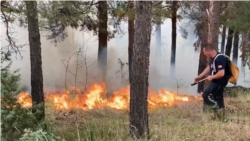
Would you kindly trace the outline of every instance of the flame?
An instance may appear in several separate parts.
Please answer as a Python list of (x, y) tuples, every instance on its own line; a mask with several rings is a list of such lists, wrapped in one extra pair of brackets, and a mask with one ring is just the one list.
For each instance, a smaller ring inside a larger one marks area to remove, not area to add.
[[(107, 94), (105, 84), (99, 84), (95, 83), (88, 91), (84, 92), (80, 89), (72, 87), (73, 93), (68, 92), (70, 91), (55, 92), (51, 92), (45, 95), (45, 101), (51, 101), (54, 105), (54, 109), (63, 110), (76, 108), (84, 110), (98, 109), (105, 108), (105, 107), (114, 109), (119, 110), (129, 110), (130, 91), (130, 87), (128, 86), (117, 91), (113, 93), (112, 97), (107, 98)], [(154, 91), (149, 89), (148, 98), (148, 107), (151, 108), (174, 106), (178, 101), (182, 101), (186, 102), (191, 100), (189, 96), (182, 96), (178, 95), (174, 92), (171, 92), (164, 89), (160, 90), (158, 93)], [(18, 95), (18, 102), (24, 107), (32, 107), (32, 102), (31, 97), (29, 97), (29, 92), (23, 92)]]
[(22, 106), (23, 107), (27, 108), (32, 106), (32, 102), (31, 98), (30, 98), (28, 93), (27, 92), (23, 92), (19, 94), (17, 100), (18, 98), (17, 102), (19, 102)]

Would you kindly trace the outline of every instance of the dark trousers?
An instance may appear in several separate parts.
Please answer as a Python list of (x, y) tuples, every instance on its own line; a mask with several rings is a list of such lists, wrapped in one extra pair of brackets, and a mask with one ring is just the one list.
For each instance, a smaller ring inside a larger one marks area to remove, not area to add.
[(203, 94), (203, 99), (206, 104), (211, 106), (217, 103), (219, 108), (220, 109), (225, 107), (224, 104), (224, 100), (223, 96), (224, 88), (223, 86), (220, 86), (212, 82), (210, 82), (208, 86), (207, 85), (207, 89), (206, 87)]

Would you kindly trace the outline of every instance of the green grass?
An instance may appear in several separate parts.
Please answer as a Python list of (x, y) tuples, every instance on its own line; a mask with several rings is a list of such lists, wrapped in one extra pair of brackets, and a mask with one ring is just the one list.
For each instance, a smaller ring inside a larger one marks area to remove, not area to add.
[[(168, 141), (166, 140), (177, 141), (187, 140), (194, 141), (198, 140), (207, 141), (241, 141), (250, 140), (250, 110), (249, 106), (250, 102), (250, 94), (242, 94), (237, 97), (225, 98), (227, 123), (220, 120), (211, 120), (212, 113), (204, 113), (202, 110), (202, 101), (197, 100), (191, 102), (178, 104), (172, 107), (166, 107), (153, 110), (149, 110), (150, 141)], [(87, 111), (76, 110), (66, 111), (56, 111), (49, 107), (46, 110), (47, 121), (52, 132), (59, 136), (66, 141), (128, 141), (132, 140), (129, 135), (129, 124), (128, 111), (117, 111), (108, 109)]]

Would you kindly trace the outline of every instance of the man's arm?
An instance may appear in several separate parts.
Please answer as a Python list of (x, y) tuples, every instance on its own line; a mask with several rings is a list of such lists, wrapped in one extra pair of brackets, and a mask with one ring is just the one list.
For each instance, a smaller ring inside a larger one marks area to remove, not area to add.
[(225, 68), (226, 60), (224, 56), (219, 56), (216, 60), (216, 65), (218, 66), (215, 66), (218, 72), (214, 75), (213, 74), (212, 79), (218, 79), (222, 78), (225, 74)]
[(198, 77), (201, 78), (208, 74), (210, 72), (210, 68), (208, 64), (207, 67), (205, 69)]

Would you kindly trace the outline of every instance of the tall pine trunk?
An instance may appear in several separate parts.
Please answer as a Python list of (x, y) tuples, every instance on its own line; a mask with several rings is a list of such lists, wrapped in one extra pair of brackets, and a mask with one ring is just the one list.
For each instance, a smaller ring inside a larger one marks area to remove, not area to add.
[(225, 51), (225, 43), (226, 31), (226, 27), (227, 26), (223, 25), (222, 36), (221, 47), (221, 51), (220, 51), (223, 55)]
[(172, 4), (172, 19), (171, 17), (172, 21), (172, 40), (171, 44), (172, 42), (171, 49), (171, 74), (174, 75), (175, 67), (176, 51), (176, 39), (177, 33), (176, 33), (177, 17), (177, 7), (178, 1), (173, 1)]
[[(45, 116), (44, 107), (44, 100), (43, 81), (42, 63), (41, 48), (40, 35), (39, 30), (38, 19), (37, 6), (37, 2), (35, 1), (25, 1), (27, 11), (28, 27), (29, 39), (30, 53), (31, 73), (31, 86), (32, 104), (33, 107), (38, 104), (42, 104), (41, 109), (38, 110), (43, 112), (40, 113), (42, 113), (38, 118), (37, 116), (38, 121), (44, 120)], [(36, 112), (37, 108), (33, 108), (33, 112)]]
[[(218, 50), (218, 44), (219, 28), (219, 22), (220, 6), (220, 2), (218, 1), (209, 1), (209, 9), (206, 10), (208, 18), (208, 30), (207, 34), (208, 34), (207, 42), (210, 44), (212, 44), (215, 50)], [(208, 109), (208, 108), (207, 104), (203, 103), (203, 111), (207, 111)], [(205, 86), (203, 87), (206, 87), (206, 82), (204, 84)]]
[[(207, 15), (204, 21), (203, 26), (202, 42), (200, 56), (198, 71), (198, 75), (200, 75), (206, 67), (207, 66), (207, 62), (206, 58), (203, 53), (202, 48), (203, 50), (204, 45), (209, 44), (213, 44), (214, 47), (217, 51), (218, 49), (218, 45), (219, 27), (219, 23), (220, 5), (220, 0), (210, 0), (208, 1), (204, 1), (204, 3), (203, 3), (205, 8), (204, 10), (206, 11)], [(203, 85), (206, 83), (202, 83), (198, 84), (198, 91), (199, 93), (203, 91), (205, 86)]]
[(135, 26), (134, 49), (134, 54), (133, 58), (132, 69), (133, 75), (130, 88), (130, 114), (129, 118), (130, 122), (130, 132), (131, 136), (139, 138), (140, 137), (148, 137), (149, 133), (148, 120), (148, 104), (147, 100), (148, 96), (148, 89), (149, 81), (148, 83), (149, 67), (150, 44), (151, 36), (151, 32), (152, 26), (151, 28), (152, 6), (152, 1), (136, 1), (135, 10), (136, 10), (135, 21)]
[(107, 9), (107, 1), (99, 1), (98, 4), (98, 18), (99, 22), (98, 24), (99, 28), (98, 37), (99, 41), (98, 54), (98, 66), (102, 71), (102, 79), (105, 83), (106, 79), (107, 67), (107, 40), (108, 36), (107, 27), (108, 18)]
[(233, 62), (237, 67), (238, 56), (239, 42), (239, 33), (237, 30), (234, 34), (234, 40), (233, 55)]
[[(203, 20), (202, 27), (202, 41), (200, 53), (199, 60), (198, 71), (198, 75), (200, 75), (206, 67), (207, 65), (207, 59), (202, 50), (203, 50), (204, 44), (205, 46), (208, 42), (208, 16), (205, 16)], [(202, 83), (198, 83), (198, 93), (201, 93), (204, 89), (204, 82), (200, 82)], [(209, 2), (207, 1), (205, 2), (203, 2), (204, 9), (204, 13), (209, 7)]]
[[(208, 42), (208, 20), (206, 17), (203, 22), (203, 26), (202, 41), (200, 53), (199, 59), (198, 74), (199, 75), (201, 74), (206, 67), (207, 65), (207, 59), (203, 52), (203, 48), (205, 44), (206, 45)], [(204, 82), (200, 82), (202, 83), (198, 83), (198, 93), (199, 93), (203, 92), (204, 88)]]
[(210, 1), (209, 4), (209, 14), (208, 18), (209, 16), (208, 25), (208, 43), (213, 44), (214, 47), (217, 51), (218, 49), (218, 45), (219, 29), (219, 23), (220, 7), (220, 2), (218, 1)]
[[(128, 24), (128, 28), (129, 36), (128, 34), (129, 38), (128, 36), (129, 40), (128, 55), (129, 61), (129, 81), (131, 84), (132, 71), (132, 67), (133, 53), (134, 37), (134, 18), (135, 14), (133, 14), (129, 16)], [(129, 1), (129, 7), (130, 11), (133, 11), (134, 7), (133, 1)]]
[(232, 45), (233, 39), (233, 35), (234, 31), (230, 28), (228, 30), (228, 35), (227, 39), (226, 50), (225, 54), (230, 57)]

